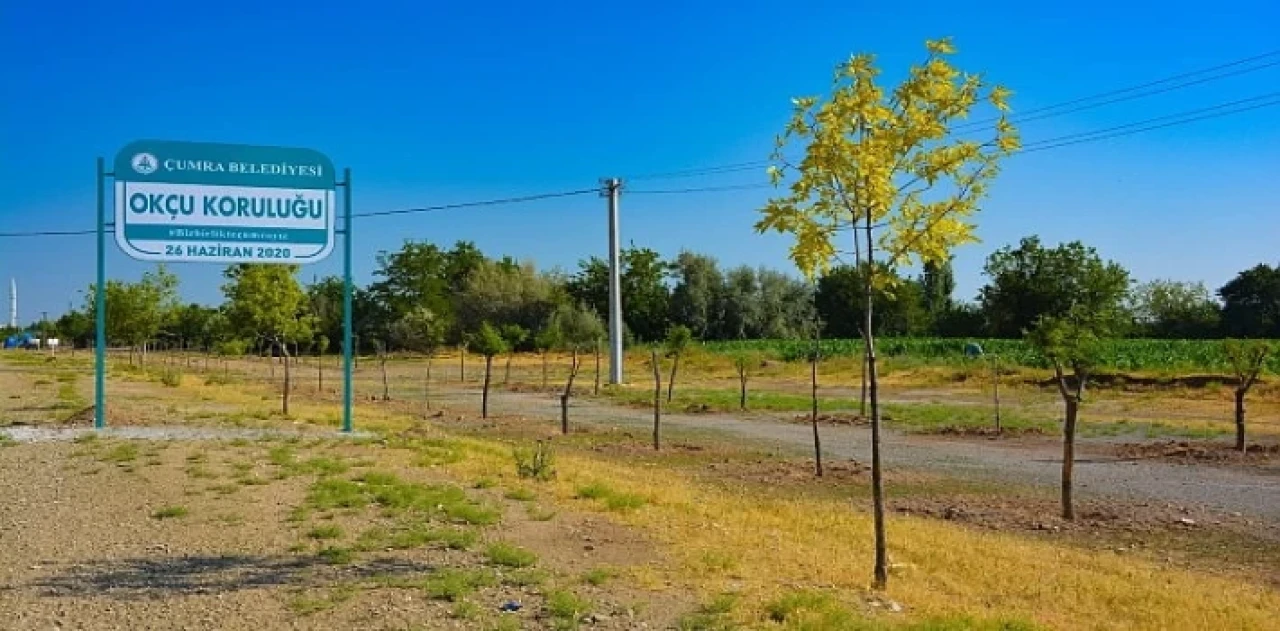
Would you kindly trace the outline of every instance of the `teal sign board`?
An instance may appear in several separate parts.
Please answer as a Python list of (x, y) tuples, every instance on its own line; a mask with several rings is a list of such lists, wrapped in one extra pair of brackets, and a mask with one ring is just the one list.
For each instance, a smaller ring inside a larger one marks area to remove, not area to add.
[(336, 174), (329, 158), (311, 149), (150, 140), (139, 140), (124, 147), (115, 157), (115, 234), (118, 245), (132, 258), (149, 261), (182, 262), (307, 264), (317, 262), (328, 256), (334, 247)]

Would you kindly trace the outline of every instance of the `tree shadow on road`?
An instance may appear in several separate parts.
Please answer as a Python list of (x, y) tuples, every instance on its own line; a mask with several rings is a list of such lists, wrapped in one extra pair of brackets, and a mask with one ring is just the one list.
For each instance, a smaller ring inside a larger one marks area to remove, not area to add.
[(337, 581), (426, 574), (437, 570), (433, 565), (394, 559), (377, 559), (335, 567), (319, 556), (273, 556), (221, 555), (162, 558), (152, 557), (105, 561), (72, 566), (56, 575), (35, 580), (28, 585), (38, 590), (42, 596), (103, 597), (118, 600), (140, 600), (178, 596), (219, 594), (259, 588), (283, 586), (305, 587), (331, 584)]

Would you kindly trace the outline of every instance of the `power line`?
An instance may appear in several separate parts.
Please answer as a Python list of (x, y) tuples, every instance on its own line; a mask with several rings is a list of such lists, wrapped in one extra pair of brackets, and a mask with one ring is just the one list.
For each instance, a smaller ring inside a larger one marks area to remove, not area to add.
[(746, 162), (684, 170), (641, 175), (627, 178), (632, 181), (639, 181), (653, 179), (666, 179), (730, 173), (756, 169), (771, 164), (770, 160), (756, 160)]
[(690, 188), (676, 189), (636, 190), (626, 191), (630, 194), (685, 194), (690, 193), (713, 192), (767, 188), (773, 187), (767, 183), (758, 183), (756, 184), (746, 184)]
[[(1237, 66), (1280, 55), (1280, 50), (1161, 79), (1134, 86), (1112, 90), (1059, 103), (1032, 109), (1008, 115), (1011, 122), (1023, 123), (1055, 117), (1121, 102), (1169, 92), (1188, 87), (1253, 72), (1280, 65), (1280, 60), (1259, 65), (1187, 81), (1185, 79)], [(983, 120), (957, 125), (952, 131), (964, 131), (987, 126), (999, 120), (998, 116)], [(1180, 81), (1174, 85), (1149, 89)], [(1088, 103), (1098, 99), (1107, 99), (1096, 103)]]
[[(75, 236), (96, 234), (96, 228), (89, 230), (46, 231), (18, 232), (0, 232), (0, 238), (13, 238), (34, 237), (57, 236)], [(112, 232), (109, 228), (106, 232)]]
[[(1280, 105), (1280, 99), (1226, 111), (1207, 114), (1160, 124), (1147, 124), (1173, 117), (1181, 117), (1200, 111), (1219, 109), (1227, 105), (1195, 110), (1178, 115), (1167, 116), (1102, 130), (1040, 141), (1027, 148), (1021, 149), (1017, 153), (1028, 153), (1130, 135), (1137, 133), (1180, 125)], [(1149, 125), (1132, 129), (1128, 128), (1144, 124)], [(1071, 139), (1071, 137), (1088, 136), (1083, 138)], [(1125, 129), (1111, 133), (1106, 132)], [(1245, 101), (1252, 101), (1257, 99), (1249, 99)]]
[(511, 204), (540, 200), (598, 193), (598, 188), (587, 189), (504, 198), (413, 208), (361, 213), (353, 213), (352, 218), (375, 217), (420, 213), (465, 208)]

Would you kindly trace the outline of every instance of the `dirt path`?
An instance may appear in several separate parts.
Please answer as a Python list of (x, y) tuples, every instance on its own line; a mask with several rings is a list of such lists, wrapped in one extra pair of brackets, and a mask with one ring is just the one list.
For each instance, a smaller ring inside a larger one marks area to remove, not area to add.
[[(1280, 527), (1280, 468), (1234, 468), (1225, 466), (1183, 465), (1146, 460), (1117, 459), (1086, 443), (1077, 446), (1075, 477), (1077, 497), (1105, 496), (1142, 502), (1198, 506), (1260, 519), (1272, 527)], [(1057, 489), (1061, 465), (1061, 442), (1051, 436), (1002, 441), (913, 435), (887, 429), (883, 437), (885, 465), (892, 468), (918, 468), (981, 481), (1030, 485), (1047, 489)], [(767, 443), (800, 456), (812, 452), (812, 430), (808, 425), (789, 422), (779, 415), (679, 414), (663, 414), (664, 426), (724, 432)], [(572, 406), (572, 421), (651, 429), (652, 412), (577, 399)], [(830, 426), (822, 428), (824, 452), (830, 456), (870, 462), (869, 430), (864, 427)], [(552, 395), (502, 392), (491, 398), (491, 410), (540, 418), (559, 418), (559, 403)], [(441, 392), (447, 405), (467, 408), (475, 406), (475, 393), (456, 390)]]

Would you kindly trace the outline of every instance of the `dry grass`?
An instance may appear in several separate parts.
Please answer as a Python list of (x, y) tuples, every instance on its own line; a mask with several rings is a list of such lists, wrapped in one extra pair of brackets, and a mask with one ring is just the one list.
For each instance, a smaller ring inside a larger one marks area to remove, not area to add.
[[(671, 581), (674, 589), (694, 589), (708, 600), (734, 586), (740, 595), (731, 616), (755, 626), (768, 617), (769, 605), (798, 589), (827, 590), (860, 617), (888, 619), (892, 616), (868, 605), (872, 553), (869, 515), (836, 499), (759, 497), (702, 484), (675, 470), (633, 461), (595, 458), (564, 451), (558, 454), (556, 478), (535, 484), (540, 498), (559, 506), (600, 512), (603, 517), (636, 527), (665, 543), (671, 564), (652, 567), (654, 581)], [(1104, 551), (1090, 551), (1005, 534), (976, 531), (920, 518), (892, 516), (889, 522), (891, 579), (887, 597), (903, 605), (907, 619), (962, 618), (1019, 618), (1057, 629), (1279, 629), (1280, 593), (1243, 579), (1177, 569)], [(453, 438), (450, 442), (467, 457), (440, 464), (440, 469), (462, 483), (484, 477), (511, 488), (530, 483), (517, 479), (509, 445), (493, 440)], [(205, 401), (209, 407), (241, 406), (249, 410), (269, 410), (276, 404), (265, 386), (210, 386), (193, 379), (176, 388), (152, 388), (152, 397)], [(359, 413), (363, 429), (424, 427), (423, 423), (391, 407), (363, 406)], [(333, 404), (297, 398), (292, 409), (295, 422), (335, 425)], [(627, 511), (611, 510), (607, 502), (580, 498), (584, 487), (607, 488), (612, 495), (645, 498)], [(259, 420), (265, 425), (281, 422), (269, 416)]]

